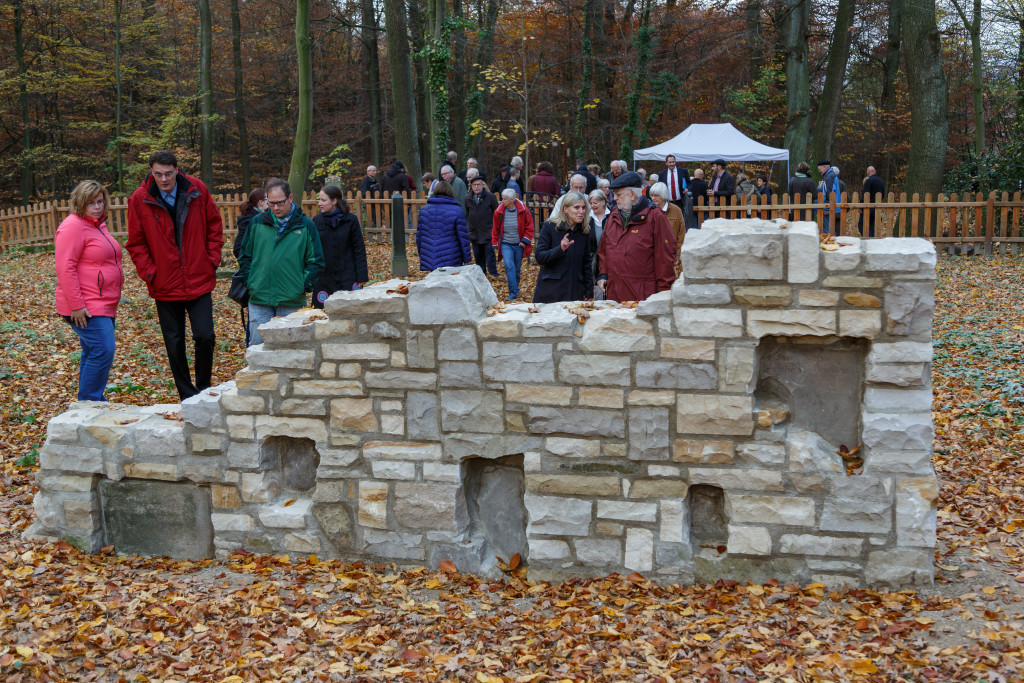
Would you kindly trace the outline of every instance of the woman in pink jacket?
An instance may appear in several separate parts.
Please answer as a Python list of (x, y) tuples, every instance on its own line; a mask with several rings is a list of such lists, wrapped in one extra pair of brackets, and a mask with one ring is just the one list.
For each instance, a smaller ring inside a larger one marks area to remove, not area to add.
[(57, 278), (56, 297), (56, 311), (68, 322), (79, 337), (81, 346), (78, 401), (105, 401), (104, 394), (115, 350), (114, 324), (123, 282), (121, 246), (108, 232), (105, 220), (110, 200), (106, 188), (97, 181), (87, 180), (78, 184), (70, 196), (70, 214), (58, 227), (55, 237), (55, 261)]

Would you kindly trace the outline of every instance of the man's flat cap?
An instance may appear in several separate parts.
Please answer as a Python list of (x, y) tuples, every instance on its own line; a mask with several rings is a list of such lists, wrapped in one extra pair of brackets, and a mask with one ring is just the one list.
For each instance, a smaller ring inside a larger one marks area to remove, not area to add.
[(627, 171), (610, 181), (610, 189), (614, 190), (628, 187), (633, 188), (639, 188), (643, 187), (643, 180), (638, 173), (631, 171)]
[(817, 165), (820, 166), (831, 166), (831, 162), (828, 160), (820, 160)]

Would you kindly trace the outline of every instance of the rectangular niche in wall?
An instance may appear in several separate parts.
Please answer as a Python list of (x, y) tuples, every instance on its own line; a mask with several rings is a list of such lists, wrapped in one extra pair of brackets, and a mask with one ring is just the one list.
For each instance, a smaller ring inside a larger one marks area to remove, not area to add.
[(119, 554), (167, 555), (175, 559), (195, 559), (212, 558), (214, 554), (210, 491), (208, 487), (202, 487), (190, 482), (164, 482), (129, 479), (119, 481), (103, 480), (98, 484), (105, 545), (112, 545)]
[(470, 458), (462, 462), (462, 475), (469, 519), (469, 538), (472, 545), (478, 547), (482, 572), (496, 564), (495, 557), (499, 556), (507, 560), (519, 553), (522, 565), (528, 564), (528, 546), (526, 532), (528, 517), (524, 502), (525, 480), (522, 455), (511, 455), (496, 459)]
[(834, 337), (816, 338), (763, 337), (758, 348), (758, 382), (755, 394), (758, 409), (770, 412), (774, 421), (816, 433), (834, 446), (845, 445), (852, 448), (860, 443), (860, 418), (865, 362), (869, 347), (867, 340)]
[(282, 484), (285, 489), (301, 492), (310, 491), (316, 484), (316, 474), (321, 460), (313, 440), (306, 438), (298, 438), (283, 436), (273, 436), (265, 439), (260, 446), (260, 467), (265, 471), (281, 468)]

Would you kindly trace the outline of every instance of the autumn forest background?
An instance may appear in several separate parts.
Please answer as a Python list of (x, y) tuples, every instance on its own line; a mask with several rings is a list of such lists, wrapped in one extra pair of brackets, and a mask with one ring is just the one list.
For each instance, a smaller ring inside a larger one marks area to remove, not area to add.
[[(729, 121), (756, 140), (791, 149), (793, 162), (830, 157), (855, 190), (867, 164), (874, 165), (892, 189), (923, 192), (1017, 190), (1024, 171), (1024, 5), (1022, 0), (750, 0), (524, 0), (297, 0), (2, 0), (0, 15), (0, 116), (0, 206), (64, 197), (80, 178), (97, 177), (118, 193), (131, 192), (146, 172), (145, 160), (153, 149), (173, 149), (184, 169), (207, 180), (215, 192), (241, 191), (273, 174), (303, 180), (309, 190), (334, 174), (353, 190), (367, 163), (384, 164), (398, 155), (412, 171), (435, 170), (445, 149), (476, 157), (489, 177), (514, 154), (552, 162), (561, 175), (578, 154), (601, 165), (673, 136), (691, 123)], [(785, 184), (785, 166), (776, 165), (772, 182)]]

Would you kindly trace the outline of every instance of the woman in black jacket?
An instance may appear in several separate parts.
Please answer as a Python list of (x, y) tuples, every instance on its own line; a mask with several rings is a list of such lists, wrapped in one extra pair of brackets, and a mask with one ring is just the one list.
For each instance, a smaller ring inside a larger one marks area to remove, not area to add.
[(327, 298), (336, 291), (357, 289), (369, 280), (364, 240), (359, 221), (350, 211), (346, 200), (337, 186), (327, 185), (319, 192), (318, 201), (320, 213), (312, 219), (318, 230), (326, 267), (313, 288), (313, 307), (322, 309)]
[(251, 191), (248, 196), (246, 201), (240, 206), (240, 214), (236, 221), (237, 231), (233, 245), (233, 254), (237, 260), (245, 241), (245, 236), (249, 225), (253, 217), (270, 207), (266, 199), (266, 191), (262, 188), (256, 188)]
[(571, 190), (561, 198), (549, 221), (542, 225), (533, 256), (540, 266), (533, 302), (538, 303), (550, 303), (564, 301), (592, 300), (593, 295), (593, 254), (590, 236), (593, 226), (589, 216), (590, 209), (585, 195)]

